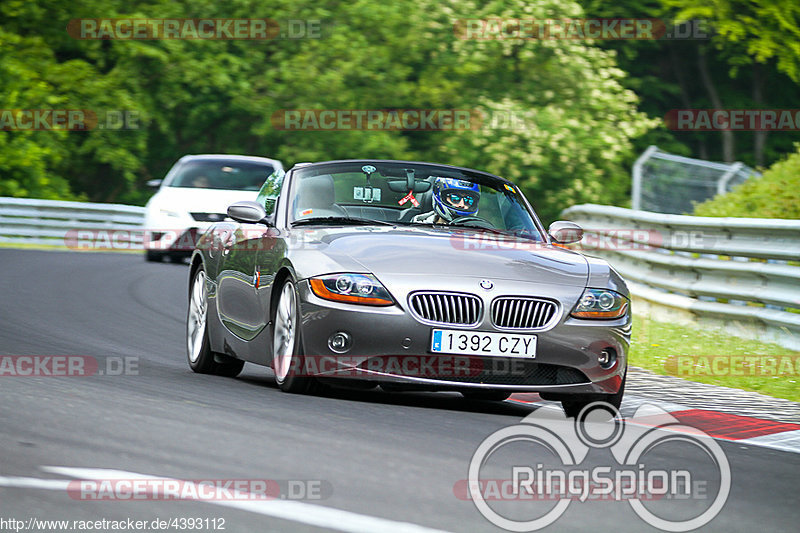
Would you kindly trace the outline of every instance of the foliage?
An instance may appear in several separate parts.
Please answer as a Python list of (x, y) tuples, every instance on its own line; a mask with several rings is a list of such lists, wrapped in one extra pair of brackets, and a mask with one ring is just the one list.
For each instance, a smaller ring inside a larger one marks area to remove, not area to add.
[[(531, 3), (514, 0), (495, 1), (483, 6), (458, 1), (402, 0), (394, 3), (278, 0), (267, 6), (255, 0), (178, 2), (165, 0), (135, 1), (95, 0), (76, 6), (57, 0), (8, 0), (1, 5), (3, 108), (125, 109), (138, 112), (140, 129), (73, 132), (4, 132), (0, 146), (0, 194), (59, 197), (84, 196), (96, 201), (144, 202), (147, 196), (144, 180), (161, 176), (182, 154), (208, 152), (256, 154), (277, 157), (289, 165), (297, 161), (360, 157), (424, 159), (483, 168), (517, 180), (548, 219), (567, 203), (588, 201), (623, 202), (628, 180), (623, 158), (632, 156), (631, 138), (652, 126), (636, 109), (636, 95), (620, 86), (624, 75), (610, 54), (587, 43), (572, 41), (511, 42), (463, 40), (454, 35), (454, 19), (523, 15), (539, 17), (581, 16), (578, 4), (543, 0)], [(280, 20), (320, 20), (323, 38), (261, 41), (217, 40), (74, 40), (63, 31), (70, 19), (97, 16), (159, 18), (199, 16), (241, 18), (262, 16)], [(479, 109), (531, 117), (523, 129), (506, 130), (487, 127), (461, 132), (401, 131), (283, 131), (274, 128), (269, 119), (279, 109)]]
[[(133, 129), (94, 128), (88, 131), (0, 131), (0, 195), (144, 203), (151, 192), (143, 184), (149, 179), (161, 177), (178, 158), (187, 153), (238, 153), (276, 157), (285, 163), (357, 157), (429, 160), (484, 169), (516, 180), (546, 220), (552, 220), (564, 206), (584, 202), (625, 204), (629, 187), (629, 168), (637, 153), (652, 142), (666, 150), (718, 160), (717, 133), (675, 133), (660, 125), (667, 109), (710, 106), (693, 70), (702, 42), (462, 39), (454, 29), (455, 21), (496, 17), (540, 19), (579, 18), (588, 16), (671, 17), (686, 7), (678, 0), (582, 0), (576, 1), (470, 0), (400, 0), (380, 3), (369, 0), (270, 0), (87, 0), (77, 3), (60, 0), (4, 0), (0, 5), (0, 109), (56, 109), (123, 110), (139, 118)], [(722, 27), (714, 41), (718, 55), (709, 55), (709, 68), (723, 102), (730, 107), (757, 107), (747, 61), (765, 61), (759, 78), (766, 107), (793, 107), (799, 96), (788, 56), (797, 46), (794, 37), (783, 48), (773, 46), (797, 9), (787, 7), (785, 22), (776, 3), (760, 2), (746, 9), (722, 10), (712, 18)], [(320, 21), (321, 38), (254, 40), (77, 40), (64, 31), (70, 19), (95, 18), (271, 18), (278, 21)], [(483, 126), (463, 131), (285, 131), (270, 122), (274, 112), (295, 109), (467, 109), (482, 112)], [(748, 164), (759, 158), (771, 163), (790, 148), (795, 134), (780, 132), (750, 150), (755, 134), (737, 132), (737, 154)], [(767, 21), (770, 37), (751, 28), (735, 29), (748, 22), (739, 13)], [(675, 65), (686, 65), (683, 85), (675, 76)], [(514, 116), (517, 125), (503, 126), (504, 117)]]
[[(492, 121), (492, 127), (460, 132), (448, 136), (442, 148), (448, 159), (503, 175), (518, 183), (544, 219), (553, 220), (564, 207), (578, 203), (620, 203), (626, 200), (630, 178), (623, 162), (633, 155), (631, 140), (654, 126), (655, 122), (636, 110), (637, 96), (620, 83), (625, 74), (617, 66), (612, 54), (577, 40), (535, 40), (526, 42), (463, 40), (454, 44), (462, 64), (472, 65), (471, 85), (477, 90), (472, 100)], [(462, 2), (454, 4), (458, 18), (480, 18), (524, 16), (537, 19), (576, 18), (582, 16), (581, 7), (567, 2), (540, 2), (535, 5), (521, 0), (490, 3), (484, 7)]]
[(727, 217), (749, 217), (795, 219), (800, 219), (800, 145), (797, 145), (797, 152), (774, 164), (758, 179), (752, 178), (726, 194), (717, 196), (695, 207), (694, 214), (700, 216)]
[[(660, 19), (666, 24), (667, 30), (696, 28), (697, 32), (689, 39), (623, 40), (597, 41), (596, 46), (617, 52), (618, 64), (628, 75), (621, 81), (641, 98), (639, 109), (663, 124), (634, 140), (636, 151), (641, 152), (651, 144), (669, 152), (714, 161), (725, 161), (727, 141), (731, 161), (742, 161), (753, 168), (767, 166), (793, 150), (793, 143), (800, 141), (799, 131), (755, 132), (745, 131), (717, 132), (670, 131), (663, 122), (669, 110), (722, 108), (731, 109), (794, 109), (800, 96), (800, 86), (793, 76), (792, 64), (800, 61), (800, 47), (796, 19), (799, 4), (793, 0), (711, 0), (707, 2), (692, 0), (580, 0), (588, 17)], [(701, 55), (704, 59), (705, 68), (701, 68)]]
[(715, 45), (720, 49), (732, 50), (732, 64), (736, 66), (749, 64), (751, 58), (761, 64), (775, 58), (778, 70), (788, 75), (795, 83), (800, 83), (800, 4), (794, 0), (772, 0), (755, 2), (751, 0), (710, 0), (700, 3), (693, 0), (665, 0), (666, 5), (680, 9), (677, 16), (683, 19), (699, 19), (711, 21), (716, 32), (714, 37)]

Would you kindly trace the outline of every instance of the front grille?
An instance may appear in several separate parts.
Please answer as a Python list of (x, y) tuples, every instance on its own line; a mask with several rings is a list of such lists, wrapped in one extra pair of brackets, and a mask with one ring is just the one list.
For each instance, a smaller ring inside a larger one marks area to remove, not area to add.
[(545, 327), (556, 317), (558, 306), (552, 301), (535, 298), (523, 297), (498, 297), (491, 303), (491, 315), (493, 324), (498, 328), (507, 329), (536, 329)]
[(550, 386), (583, 384), (591, 382), (584, 373), (577, 369), (561, 365), (542, 363), (527, 360), (497, 357), (485, 357), (462, 355), (434, 355), (425, 357), (411, 356), (399, 363), (396, 356), (375, 356), (361, 363), (358, 368), (367, 371), (379, 369), (388, 374), (412, 378), (418, 378), (449, 382), (473, 384), (531, 386)]
[(224, 220), (227, 216), (226, 214), (214, 213), (210, 213), (192, 212), (191, 215), (195, 221), (206, 222), (215, 222)]
[(428, 322), (443, 324), (452, 324), (469, 326), (479, 324), (482, 314), (482, 302), (477, 296), (461, 293), (439, 292), (418, 292), (411, 295), (410, 300), (411, 309), (418, 318)]
[(568, 385), (588, 383), (589, 379), (580, 371), (574, 368), (558, 365), (508, 359), (504, 358), (482, 358), (482, 364), (483, 372), (474, 372), (474, 364), (470, 365), (473, 370), (467, 375), (437, 376), (441, 380), (465, 383), (500, 385), (517, 385), (521, 386), (542, 385)]

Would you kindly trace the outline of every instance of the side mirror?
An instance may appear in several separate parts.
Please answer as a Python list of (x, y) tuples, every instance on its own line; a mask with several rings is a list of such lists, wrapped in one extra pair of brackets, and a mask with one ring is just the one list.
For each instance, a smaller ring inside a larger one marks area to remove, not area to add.
[(227, 210), (227, 213), (229, 217), (239, 222), (246, 223), (260, 223), (266, 216), (266, 211), (262, 205), (253, 201), (241, 201), (229, 206)]
[(162, 185), (163, 179), (151, 179), (146, 182), (146, 186), (150, 188), (158, 188)]
[(578, 225), (573, 222), (567, 221), (556, 221), (551, 224), (548, 229), (548, 233), (554, 241), (560, 244), (569, 244), (579, 242), (583, 236), (583, 229)]

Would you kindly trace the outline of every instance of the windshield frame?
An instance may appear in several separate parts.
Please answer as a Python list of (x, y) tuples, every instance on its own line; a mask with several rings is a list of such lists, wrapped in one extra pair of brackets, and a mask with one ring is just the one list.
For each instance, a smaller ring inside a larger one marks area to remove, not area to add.
[[(292, 228), (297, 220), (289, 207), (295, 200), (300, 180), (309, 174), (320, 175), (327, 169), (333, 174), (337, 168), (350, 167), (354, 165), (411, 165), (431, 168), (431, 175), (436, 175), (441, 172), (446, 173), (459, 173), (478, 184), (493, 187), (499, 190), (505, 185), (512, 187), (517, 192), (516, 196), (520, 197), (519, 205), (530, 217), (538, 235), (522, 234), (512, 231), (500, 229), (496, 230), (510, 236), (514, 236), (545, 243), (550, 243), (550, 238), (537, 214), (528, 200), (519, 188), (512, 182), (504, 178), (489, 173), (468, 168), (436, 163), (400, 160), (355, 159), (330, 161), (308, 164), (290, 169), (289, 183), (286, 191), (287, 197), (285, 216), (285, 224), (287, 228)], [(408, 224), (399, 222), (393, 225), (397, 227), (409, 227), (442, 228), (450, 230), (457, 228), (476, 230), (482, 229), (474, 226), (438, 224)], [(384, 226), (387, 221), (376, 221), (376, 225)], [(330, 224), (334, 226), (343, 224)]]

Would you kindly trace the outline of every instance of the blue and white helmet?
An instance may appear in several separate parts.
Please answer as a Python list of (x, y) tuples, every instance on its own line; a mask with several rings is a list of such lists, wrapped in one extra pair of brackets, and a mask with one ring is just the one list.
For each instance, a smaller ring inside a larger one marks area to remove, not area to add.
[(456, 218), (474, 215), (478, 212), (478, 205), (480, 198), (480, 189), (478, 184), (469, 181), (453, 178), (437, 177), (434, 182), (433, 189), (433, 209), (440, 217), (449, 222)]

